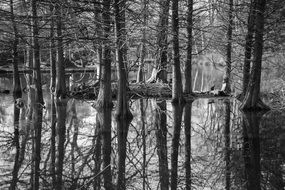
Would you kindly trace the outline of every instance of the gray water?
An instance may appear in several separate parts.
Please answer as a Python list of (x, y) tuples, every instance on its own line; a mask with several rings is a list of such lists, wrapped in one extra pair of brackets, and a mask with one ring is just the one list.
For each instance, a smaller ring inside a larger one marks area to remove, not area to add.
[[(177, 189), (185, 189), (186, 185), (185, 164), (185, 129), (190, 129), (191, 135), (191, 156), (190, 167), (192, 189), (245, 189), (249, 190), (262, 189), (273, 189), (280, 190), (284, 189), (285, 167), (284, 163), (285, 153), (285, 113), (277, 110), (264, 113), (241, 113), (238, 108), (240, 103), (233, 99), (198, 99), (184, 107), (183, 112), (173, 107), (169, 100), (139, 99), (130, 101), (130, 109), (134, 117), (130, 123), (127, 138), (125, 168), (126, 189), (159, 189), (161, 184), (159, 171), (158, 140), (157, 132), (159, 123), (164, 114), (166, 115), (167, 143), (166, 141), (169, 176), (172, 173), (172, 153), (178, 149), (177, 170)], [(103, 189), (103, 181), (99, 171), (105, 170), (102, 166), (96, 170), (96, 166), (102, 162), (102, 157), (96, 157), (96, 153), (101, 153), (101, 149), (98, 150), (98, 131), (100, 116), (92, 105), (95, 101), (69, 99), (66, 105), (62, 108), (67, 114), (59, 114), (57, 120), (65, 120), (65, 127), (63, 139), (64, 143), (62, 182), (65, 189), (95, 189), (95, 181), (99, 179)], [(0, 94), (0, 185), (0, 189), (8, 189), (12, 182), (14, 168), (17, 152), (15, 141), (15, 131), (19, 131), (18, 140), (19, 144), (18, 150), (25, 153), (17, 174), (16, 186), (20, 189), (29, 189), (31, 178), (33, 160), (33, 131), (37, 127), (32, 119), (28, 117), (29, 109), (26, 93), (23, 98), (24, 106), (20, 109), (19, 122), (14, 123), (14, 101), (11, 95)], [(52, 113), (51, 108), (51, 96), (46, 90), (44, 95), (45, 107), (43, 111), (41, 138), (40, 189), (52, 189), (53, 185), (52, 175), (51, 144), (52, 129), (51, 124)], [(111, 133), (112, 140), (111, 163), (111, 168), (113, 183), (116, 183), (118, 168), (118, 145), (117, 122), (114, 118), (114, 107), (111, 117), (112, 128)], [(11, 87), (10, 80), (2, 80), (2, 89)], [(174, 132), (175, 127), (179, 131), (177, 148), (174, 143), (177, 136)], [(184, 122), (186, 118), (191, 119), (191, 124), (186, 126)], [(56, 143), (62, 137), (56, 135)], [(63, 152), (56, 152), (56, 158)], [(166, 110), (161, 106), (165, 102)], [(172, 182), (169, 177), (169, 185)]]

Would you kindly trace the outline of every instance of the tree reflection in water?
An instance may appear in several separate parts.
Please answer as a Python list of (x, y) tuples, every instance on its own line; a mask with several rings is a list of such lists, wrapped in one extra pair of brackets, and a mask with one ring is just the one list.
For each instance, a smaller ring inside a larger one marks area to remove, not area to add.
[[(130, 107), (134, 117), (132, 121), (116, 121), (112, 109), (105, 109), (98, 112), (88, 103), (75, 100), (52, 102), (52, 96), (46, 99), (48, 109), (42, 113), (42, 126), (40, 142), (38, 136), (40, 131), (30, 128), (40, 120), (34, 115), (33, 119), (37, 119), (32, 122), (31, 112), (32, 108), (30, 103), (14, 113), (14, 106), (4, 102), (1, 103), (3, 121), (0, 125), (1, 129), (1, 161), (0, 189), (28, 189), (36, 183), (31, 184), (29, 179), (35, 180), (36, 164), (39, 164), (39, 189), (88, 189), (117, 188), (120, 169), (121, 189), (169, 189), (171, 185), (177, 189), (284, 189), (284, 159), (282, 149), (285, 116), (283, 112), (273, 111), (263, 115), (256, 113), (240, 113), (232, 100), (225, 101), (201, 99), (184, 105), (184, 117), (182, 121), (182, 107), (172, 107), (169, 101), (147, 100), (135, 100)], [(118, 125), (123, 125), (127, 131), (117, 131)], [(41, 144), (40, 154), (36, 148), (39, 146)]]

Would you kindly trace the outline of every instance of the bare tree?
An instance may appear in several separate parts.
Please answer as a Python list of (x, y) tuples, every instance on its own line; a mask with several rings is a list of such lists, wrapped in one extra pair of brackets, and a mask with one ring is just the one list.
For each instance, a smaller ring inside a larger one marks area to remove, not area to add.
[(260, 98), (260, 93), (261, 71), (262, 60), (263, 50), (263, 42), (264, 20), (264, 16), (266, 8), (266, 0), (257, 0), (253, 2), (257, 3), (256, 4), (256, 11), (255, 24), (256, 28), (255, 32), (254, 49), (254, 57), (251, 75), (249, 83), (245, 97), (242, 103), (241, 108), (244, 110), (251, 109), (249, 110), (262, 109), (269, 109), (269, 107), (262, 102)]
[(173, 0), (172, 3), (172, 22), (173, 42), (174, 59), (173, 74), (172, 93), (172, 102), (175, 103), (182, 103), (185, 101), (183, 96), (182, 81), (181, 77), (180, 60), (179, 40), (179, 24), (178, 5), (178, 0)]
[(187, 58), (185, 66), (185, 72), (184, 74), (185, 78), (184, 89), (184, 93), (192, 93), (192, 48), (193, 42), (192, 44), (193, 38), (192, 34), (193, 26), (193, 0), (188, 0), (187, 3), (188, 12), (187, 13), (187, 47)]

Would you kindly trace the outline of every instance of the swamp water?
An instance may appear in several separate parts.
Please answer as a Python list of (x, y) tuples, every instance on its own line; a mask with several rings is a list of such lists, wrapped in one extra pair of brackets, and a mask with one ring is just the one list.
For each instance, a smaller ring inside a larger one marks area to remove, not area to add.
[[(164, 173), (159, 172), (162, 166), (168, 166), (169, 174), (169, 186), (177, 182), (177, 189), (186, 189), (186, 169), (192, 175), (190, 180), (192, 189), (218, 189), (245, 189), (249, 190), (262, 189), (273, 189), (280, 190), (284, 189), (285, 167), (285, 113), (278, 111), (272, 111), (265, 113), (241, 113), (238, 109), (239, 103), (232, 99), (198, 99), (182, 108), (173, 106), (169, 101), (149, 99), (130, 100), (130, 109), (134, 117), (130, 124), (127, 139), (125, 169), (126, 189), (157, 189), (161, 186), (160, 179), (168, 176)], [(57, 103), (58, 114), (52, 117), (52, 103), (50, 94), (44, 93), (45, 106), (43, 110), (42, 119), (40, 162), (40, 189), (53, 189), (53, 171), (60, 171), (64, 189), (94, 189), (99, 187), (103, 188), (102, 180), (104, 169), (100, 164), (102, 160), (102, 144), (98, 134), (99, 124), (101, 115), (91, 105), (95, 102), (71, 99), (63, 103)], [(33, 136), (35, 128), (33, 117), (29, 116), (27, 94), (24, 94), (24, 105), (20, 110), (18, 122), (15, 122), (14, 102), (12, 96), (0, 94), (0, 189), (8, 189), (12, 180), (16, 181), (18, 189), (26, 189), (30, 187), (32, 168), (35, 158), (35, 142)], [(118, 167), (118, 149), (122, 145), (118, 143), (117, 122), (114, 118), (114, 110), (112, 110), (110, 122), (112, 127), (111, 134), (111, 168), (113, 183), (116, 183)], [(65, 121), (65, 128), (53, 131), (51, 120), (55, 117), (58, 122)], [(158, 156), (163, 148), (167, 146), (167, 159), (163, 161)], [(54, 136), (57, 146), (55, 147), (50, 145)], [(177, 173), (177, 178), (171, 181), (171, 175)], [(57, 147), (59, 142), (63, 145), (64, 151)], [(166, 134), (165, 143), (159, 134)], [(190, 164), (186, 162), (185, 158), (191, 156)], [(57, 164), (60, 157), (63, 162), (61, 166)], [(20, 163), (15, 173), (15, 163)], [(190, 145), (191, 149), (184, 149)], [(5, 88), (2, 84), (1, 88)]]

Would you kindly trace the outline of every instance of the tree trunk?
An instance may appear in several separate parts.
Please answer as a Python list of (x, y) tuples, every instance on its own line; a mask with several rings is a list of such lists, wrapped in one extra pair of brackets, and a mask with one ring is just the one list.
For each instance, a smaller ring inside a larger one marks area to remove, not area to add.
[(56, 183), (55, 188), (56, 190), (60, 190), (64, 187), (62, 178), (63, 176), (63, 164), (65, 151), (64, 142), (65, 144), (66, 122), (66, 114), (67, 100), (64, 100), (56, 99), (55, 105), (56, 107), (56, 113), (57, 119), (56, 128), (57, 136), (56, 134), (57, 140), (56, 138), (57, 144), (56, 164)]
[(118, 72), (118, 87), (117, 104), (116, 115), (117, 119), (121, 119), (124, 120), (130, 118), (132, 118), (132, 114), (130, 112), (128, 104), (128, 97), (127, 93), (128, 83), (127, 74), (126, 69), (127, 71), (127, 54), (126, 39), (127, 35), (125, 23), (125, 0), (115, 0), (115, 19), (116, 23), (117, 43), (117, 50), (118, 62), (117, 66)]
[(111, 142), (111, 111), (112, 111), (110, 107), (106, 107), (105, 109), (100, 109), (97, 114), (100, 124), (102, 127), (101, 135), (102, 135), (102, 155), (103, 164), (102, 162), (104, 172), (103, 173), (103, 182), (104, 188), (110, 190), (114, 189), (112, 181), (111, 164), (111, 149), (112, 151)]
[(13, 95), (14, 99), (21, 98), (22, 94), (21, 86), (20, 82), (20, 78), (18, 70), (18, 50), (19, 38), (17, 26), (15, 19), (14, 12), (14, 4), (13, 0), (10, 0), (10, 9), (12, 22), (13, 28), (14, 37), (13, 46), (12, 56), (13, 58)]
[[(101, 139), (102, 141), (101, 134), (101, 130), (102, 126), (101, 126), (99, 121), (98, 114), (96, 116), (96, 126), (95, 133), (96, 141), (95, 145), (94, 160), (95, 164), (94, 169), (94, 175), (95, 175), (99, 174), (101, 166), (101, 150), (102, 146)], [(93, 190), (100, 190), (101, 188), (101, 179), (99, 175), (94, 181), (93, 184)]]
[(263, 50), (263, 42), (264, 20), (264, 16), (266, 5), (266, 0), (257, 0), (256, 5), (256, 14), (255, 23), (256, 29), (255, 33), (254, 50), (254, 59), (253, 66), (250, 79), (248, 88), (244, 99), (241, 106), (241, 109), (246, 110), (252, 110), (269, 109), (269, 107), (262, 102), (260, 98), (260, 93), (261, 71), (262, 60)]
[(172, 5), (172, 24), (173, 40), (174, 60), (173, 72), (172, 95), (172, 102), (175, 103), (182, 103), (185, 101), (183, 97), (182, 81), (181, 77), (180, 60), (179, 40), (179, 26), (178, 7), (178, 0), (173, 0)]
[(174, 124), (173, 128), (174, 128), (173, 132), (172, 143), (171, 162), (171, 190), (175, 190), (177, 189), (178, 173), (178, 155), (180, 136), (181, 127), (183, 108), (184, 106), (180, 104), (173, 104), (173, 122)]
[(127, 75), (126, 70), (127, 70), (126, 66), (127, 60), (126, 38), (125, 15), (125, 0), (115, 0), (115, 19), (116, 23), (117, 43), (117, 49), (118, 63), (117, 67), (118, 71), (118, 87), (117, 104), (116, 113), (118, 137), (118, 145), (119, 143), (118, 150), (118, 174), (117, 189), (123, 190), (126, 188), (125, 179), (125, 168), (126, 150), (126, 146), (128, 130), (132, 117), (132, 115), (129, 109), (128, 102), (127, 88), (128, 86)]
[(226, 57), (226, 75), (223, 82), (225, 83), (226, 87), (226, 88), (222, 90), (227, 94), (229, 94), (231, 91), (230, 83), (231, 79), (231, 73), (232, 55), (232, 40), (233, 22), (233, 0), (229, 0), (229, 5), (228, 16), (229, 22), (228, 20), (227, 35), (227, 40)]
[(38, 24), (37, 7), (37, 2), (36, 0), (32, 0), (32, 33), (33, 55), (33, 78), (35, 86), (35, 102), (33, 116), (34, 126), (33, 124), (34, 132), (34, 150), (33, 157), (34, 167), (33, 172), (34, 170), (33, 179), (33, 183), (32, 185), (33, 189), (39, 189), (40, 168), (41, 156), (41, 137), (42, 125), (43, 105), (43, 101), (42, 86), (41, 82), (40, 59), (40, 53), (39, 38), (38, 40), (39, 34)]
[[(102, 25), (100, 24), (102, 21), (102, 6), (100, 2), (100, 0), (94, 0), (94, 18), (97, 22), (96, 23), (96, 36), (98, 39), (102, 37), (102, 33), (103, 33), (102, 29)], [(102, 44), (101, 40), (95, 40), (93, 44), (94, 44), (94, 47), (97, 53), (98, 61), (99, 62), (96, 69), (97, 71), (97, 76), (98, 81), (101, 81), (102, 69), (102, 49)]]
[(142, 4), (143, 23), (142, 36), (142, 37), (140, 45), (140, 63), (137, 76), (137, 80), (136, 81), (137, 83), (140, 82), (144, 81), (145, 78), (144, 73), (144, 62), (146, 55), (146, 31), (148, 15), (147, 14), (148, 6), (147, 8), (148, 3), (147, 0), (141, 0), (143, 1)]
[(146, 132), (147, 134), (146, 127), (146, 113), (144, 104), (144, 100), (142, 99), (139, 100), (140, 110), (141, 127), (142, 141), (142, 149), (143, 147), (142, 156), (142, 180), (143, 180), (142, 184), (143, 188), (141, 189), (145, 190), (146, 189), (147, 181), (147, 170), (146, 172), (147, 165), (147, 147), (146, 143), (147, 141), (147, 137)]
[(260, 190), (261, 189), (260, 182), (261, 175), (260, 156), (260, 142), (259, 135), (260, 131), (259, 130), (260, 122), (262, 118), (262, 115), (266, 113), (264, 112), (252, 112), (248, 111), (250, 112), (244, 112), (242, 121), (243, 127), (243, 140), (244, 138), (243, 147), (243, 151), (245, 166), (245, 177), (247, 190), (256, 189), (256, 190)]
[[(50, 72), (51, 80), (50, 87), (50, 91), (53, 92), (55, 91), (56, 83), (56, 52), (55, 37), (54, 32), (55, 22), (54, 17), (51, 17), (50, 30), (50, 62), (51, 68)], [(53, 4), (51, 5), (50, 6), (50, 11), (52, 15), (54, 14), (55, 10), (55, 8)]]
[(230, 102), (229, 100), (225, 100), (225, 127), (224, 131), (225, 145), (225, 160), (226, 164), (225, 173), (226, 183), (225, 188), (226, 190), (230, 190), (231, 186), (231, 169), (230, 160), (231, 156), (230, 154), (231, 150), (230, 143), (231, 139), (230, 138), (230, 115), (231, 111)]
[(188, 3), (187, 24), (187, 36), (188, 34), (187, 41), (187, 58), (185, 66), (185, 72), (184, 74), (185, 78), (184, 89), (184, 93), (192, 93), (192, 48), (193, 42), (192, 44), (193, 35), (192, 37), (193, 19), (193, 0), (188, 0), (187, 3)]
[(156, 134), (157, 148), (157, 152), (159, 161), (159, 173), (161, 190), (168, 190), (169, 188), (169, 179), (168, 164), (167, 143), (167, 119), (166, 112), (167, 108), (166, 101), (164, 100), (160, 102), (157, 102), (157, 107), (155, 111), (155, 118)]
[(56, 112), (55, 101), (54, 94), (51, 94), (51, 161), (50, 170), (52, 178), (52, 181), (53, 189), (55, 189), (56, 179), (56, 172), (55, 168), (56, 168), (55, 164), (56, 160)]
[(167, 81), (167, 68), (168, 62), (167, 58), (168, 50), (168, 26), (169, 20), (168, 22), (169, 12), (170, 0), (160, 0), (159, 4), (160, 6), (160, 11), (158, 27), (157, 41), (158, 51), (157, 65), (156, 68), (157, 70), (161, 70), (162, 72), (161, 80), (165, 82)]
[(256, 9), (255, 5), (255, 1), (251, 0), (250, 9), (248, 17), (247, 32), (246, 38), (245, 41), (245, 55), (243, 71), (243, 92), (242, 90), (243, 97), (246, 93), (246, 91), (249, 83), (250, 75), (251, 61), (253, 44), (253, 40), (255, 21), (255, 9)]
[(109, 107), (109, 108), (113, 106), (111, 99), (111, 47), (110, 47), (112, 43), (110, 37), (111, 30), (110, 3), (112, 3), (108, 0), (103, 0), (102, 5), (103, 3), (103, 11), (102, 15), (103, 25), (103, 39), (104, 37), (103, 46), (103, 59), (102, 76), (102, 80), (100, 80), (100, 88), (97, 100), (96, 108), (100, 110), (100, 109)]
[(65, 74), (65, 68), (63, 52), (63, 44), (62, 25), (63, 25), (62, 20), (62, 7), (61, 3), (63, 2), (56, 2), (55, 7), (56, 17), (56, 21), (57, 31), (56, 29), (57, 37), (57, 64), (56, 71), (57, 75), (56, 78), (56, 87), (55, 92), (56, 98), (64, 98), (66, 97), (66, 93)]
[(12, 178), (9, 190), (15, 190), (17, 186), (18, 178), (18, 173), (21, 166), (19, 163), (20, 152), (19, 131), (19, 120), (20, 110), (15, 104), (14, 107), (14, 135), (13, 142), (15, 146), (16, 150), (16, 152), (15, 156), (13, 169), (12, 174)]
[(185, 137), (185, 161), (186, 185), (186, 190), (191, 190), (191, 182), (192, 184), (191, 175), (191, 128), (192, 106), (192, 102), (190, 102), (186, 104), (184, 109), (185, 109), (184, 115)]

